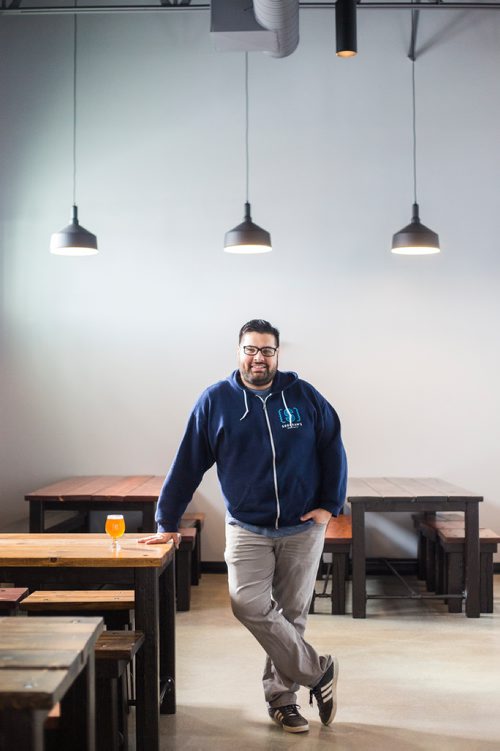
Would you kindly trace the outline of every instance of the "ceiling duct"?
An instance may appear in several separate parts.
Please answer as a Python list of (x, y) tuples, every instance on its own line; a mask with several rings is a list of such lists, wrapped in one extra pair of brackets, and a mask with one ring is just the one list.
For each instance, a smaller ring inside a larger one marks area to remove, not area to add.
[(253, 5), (251, 0), (211, 0), (211, 35), (218, 51), (260, 51), (268, 53), (275, 57), (284, 57), (291, 54), (297, 47), (299, 39), (299, 0), (254, 0)]
[(262, 27), (256, 20), (251, 0), (211, 0), (211, 36), (218, 51), (241, 51), (245, 52), (260, 51), (276, 54), (278, 50), (278, 35), (273, 31)]
[(299, 38), (299, 0), (254, 0), (254, 12), (257, 20), (263, 27), (277, 32), (278, 42), (278, 51), (270, 53), (276, 57), (285, 57), (293, 53), (298, 46)]

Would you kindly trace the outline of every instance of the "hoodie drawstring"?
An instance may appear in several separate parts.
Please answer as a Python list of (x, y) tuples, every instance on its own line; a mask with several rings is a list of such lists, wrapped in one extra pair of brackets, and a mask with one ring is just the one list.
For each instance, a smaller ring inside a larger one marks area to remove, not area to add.
[(282, 399), (286, 412), (287, 413), (289, 418), (289, 423), (291, 427), (292, 424), (292, 416), (291, 412), (288, 408), (284, 395), (284, 391), (281, 392)]
[(243, 389), (244, 400), (245, 404), (245, 412), (240, 419), (241, 422), (247, 415), (249, 411), (247, 398), (247, 394), (245, 390)]

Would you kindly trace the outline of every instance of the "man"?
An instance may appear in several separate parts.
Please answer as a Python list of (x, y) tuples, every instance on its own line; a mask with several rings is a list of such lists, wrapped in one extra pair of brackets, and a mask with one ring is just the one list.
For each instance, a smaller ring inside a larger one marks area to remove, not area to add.
[(264, 691), (271, 718), (286, 731), (296, 733), (309, 730), (308, 721), (299, 713), (296, 693), (301, 685), (309, 687), (316, 700), (322, 724), (329, 725), (335, 717), (338, 662), (329, 655), (321, 656), (302, 638), (324, 541), (325, 528), (332, 514), (338, 515), (345, 500), (347, 466), (336, 411), (311, 385), (299, 379), (295, 373), (278, 371), (279, 331), (261, 319), (247, 322), (239, 332), (238, 371), (207, 389), (196, 403), (183, 438), (160, 494), (156, 517), (159, 532), (140, 541), (151, 544), (174, 540), (178, 545), (178, 523), (206, 471), (215, 463), (226, 506), (226, 558), (232, 608), (236, 617), (250, 630), (267, 654), (263, 679)]

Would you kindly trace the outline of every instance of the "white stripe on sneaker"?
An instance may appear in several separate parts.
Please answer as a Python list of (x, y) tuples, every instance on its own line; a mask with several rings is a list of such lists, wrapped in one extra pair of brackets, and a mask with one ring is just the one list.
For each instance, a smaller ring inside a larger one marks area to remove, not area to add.
[(328, 700), (329, 697), (330, 699), (333, 695), (333, 680), (327, 684), (323, 687), (321, 689), (321, 694), (324, 701)]

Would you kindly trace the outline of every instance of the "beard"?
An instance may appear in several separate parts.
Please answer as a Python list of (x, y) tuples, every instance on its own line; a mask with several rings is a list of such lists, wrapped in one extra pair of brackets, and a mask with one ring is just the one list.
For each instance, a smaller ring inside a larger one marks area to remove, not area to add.
[(244, 383), (249, 385), (258, 387), (260, 386), (264, 386), (271, 383), (277, 371), (277, 365), (270, 367), (266, 364), (263, 364), (262, 370), (254, 371), (251, 366), (240, 365), (240, 375)]

